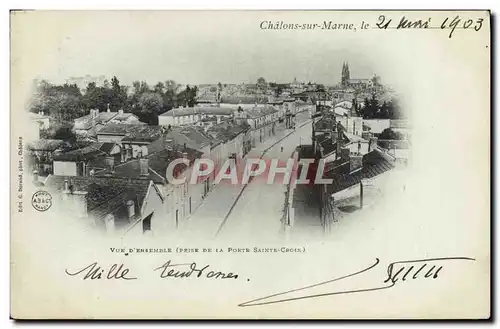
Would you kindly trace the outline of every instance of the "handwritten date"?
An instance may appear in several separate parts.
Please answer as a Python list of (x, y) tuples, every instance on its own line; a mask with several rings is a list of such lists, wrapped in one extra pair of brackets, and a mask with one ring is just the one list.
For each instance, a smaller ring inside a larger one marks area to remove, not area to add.
[(427, 29), (434, 29), (438, 28), (442, 30), (450, 30), (449, 37), (450, 39), (457, 28), (466, 30), (471, 29), (478, 31), (483, 27), (484, 18), (463, 18), (458, 15), (452, 18), (452, 19), (448, 17), (443, 20), (439, 26), (432, 26), (431, 18), (411, 20), (408, 19), (404, 16), (399, 19), (396, 26), (393, 22), (393, 18), (389, 18), (384, 15), (379, 15), (376, 25), (378, 29)]

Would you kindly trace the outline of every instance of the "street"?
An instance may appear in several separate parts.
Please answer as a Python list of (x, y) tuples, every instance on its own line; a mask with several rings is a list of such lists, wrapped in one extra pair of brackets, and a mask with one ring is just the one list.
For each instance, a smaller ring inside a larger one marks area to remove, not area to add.
[[(283, 176), (278, 174), (275, 184), (266, 184), (267, 176), (263, 175), (252, 180), (245, 186), (241, 185), (232, 185), (223, 181), (207, 196), (203, 203), (189, 219), (181, 226), (183, 236), (194, 238), (215, 238), (223, 240), (248, 241), (270, 242), (275, 241), (281, 230), (281, 219), (284, 207), (286, 187), (279, 178)], [(296, 130), (286, 130), (267, 140), (250, 151), (248, 158), (263, 158), (268, 164), (271, 159), (287, 160), (300, 143), (311, 143), (311, 126), (309, 122), (310, 115), (308, 111), (297, 114), (296, 120)]]

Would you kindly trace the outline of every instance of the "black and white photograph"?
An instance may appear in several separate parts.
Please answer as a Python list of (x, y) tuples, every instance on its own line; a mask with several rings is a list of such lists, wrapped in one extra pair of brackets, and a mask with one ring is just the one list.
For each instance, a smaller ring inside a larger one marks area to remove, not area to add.
[(12, 10), (11, 15), (11, 315), (19, 319), (327, 319), (456, 319), (489, 317), (490, 199), (490, 13), (486, 11), (173, 11), (60, 11)]

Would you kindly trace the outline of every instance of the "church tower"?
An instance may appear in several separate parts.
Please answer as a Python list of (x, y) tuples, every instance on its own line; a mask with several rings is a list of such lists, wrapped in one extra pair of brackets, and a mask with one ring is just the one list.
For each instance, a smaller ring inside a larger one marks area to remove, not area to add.
[(350, 75), (348, 63), (344, 62), (343, 65), (342, 69), (341, 82), (342, 87), (347, 87), (350, 77)]

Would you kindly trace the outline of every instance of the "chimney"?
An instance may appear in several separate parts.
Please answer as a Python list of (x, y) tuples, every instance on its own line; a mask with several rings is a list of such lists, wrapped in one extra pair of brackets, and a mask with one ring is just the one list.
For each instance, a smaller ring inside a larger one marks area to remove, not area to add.
[(148, 147), (146, 145), (142, 145), (144, 146), (141, 146), (141, 153), (142, 157), (144, 157), (148, 156)]
[(112, 156), (106, 156), (105, 159), (105, 163), (108, 169), (110, 169), (111, 172), (114, 172), (114, 157)]
[(37, 170), (34, 170), (33, 173), (33, 182), (37, 183), (39, 180), (39, 175)]
[(121, 159), (120, 160), (122, 163), (126, 161), (126, 150), (127, 149), (123, 148), (120, 151), (120, 155)]
[(139, 161), (140, 168), (140, 172), (141, 176), (148, 176), (149, 174), (149, 167), (148, 158), (140, 158)]
[(370, 137), (369, 142), (369, 147), (368, 151), (370, 152), (376, 149), (377, 147), (378, 138), (376, 137)]
[(349, 160), (351, 155), (350, 154), (350, 149), (348, 148), (342, 148), (341, 151), (341, 159), (345, 161), (348, 161)]
[(359, 154), (351, 154), (349, 159), (350, 163), (350, 172), (354, 171), (358, 169), (362, 168), (363, 164), (363, 156)]
[(132, 200), (128, 200), (126, 204), (127, 208), (127, 213), (129, 218), (131, 218), (135, 216), (135, 202)]
[(105, 224), (106, 232), (109, 233), (113, 233), (115, 230), (115, 220), (113, 215), (112, 214), (108, 214), (105, 218)]

